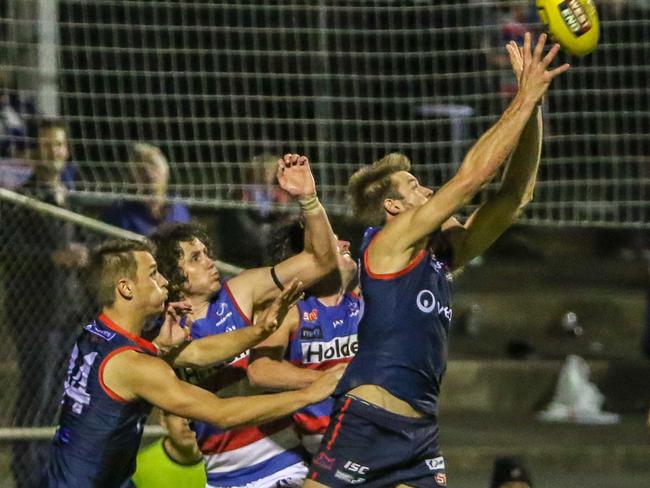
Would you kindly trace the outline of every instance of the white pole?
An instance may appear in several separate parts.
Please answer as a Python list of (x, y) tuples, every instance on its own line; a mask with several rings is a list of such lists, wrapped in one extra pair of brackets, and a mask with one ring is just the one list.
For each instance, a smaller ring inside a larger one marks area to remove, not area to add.
[(38, 95), (38, 105), (40, 112), (46, 115), (55, 116), (59, 115), (58, 80), (59, 35), (58, 28), (58, 0), (38, 0), (38, 22), (37, 26), (38, 36), (38, 67), (39, 81), (37, 89)]

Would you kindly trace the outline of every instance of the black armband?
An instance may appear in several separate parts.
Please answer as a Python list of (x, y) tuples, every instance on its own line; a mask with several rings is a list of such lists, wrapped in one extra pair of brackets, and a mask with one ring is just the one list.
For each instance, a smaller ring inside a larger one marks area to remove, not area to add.
[(273, 266), (270, 271), (272, 279), (276, 286), (282, 291), (284, 291), (284, 286), (278, 278), (276, 273), (275, 271), (275, 267)]

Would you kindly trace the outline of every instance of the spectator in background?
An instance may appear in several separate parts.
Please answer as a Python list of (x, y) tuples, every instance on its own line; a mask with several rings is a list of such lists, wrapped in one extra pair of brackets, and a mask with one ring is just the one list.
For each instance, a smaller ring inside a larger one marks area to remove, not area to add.
[(101, 217), (105, 222), (118, 227), (147, 236), (153, 233), (160, 224), (168, 222), (179, 222), (184, 223), (190, 221), (190, 214), (188, 208), (180, 203), (167, 203), (167, 193), (169, 178), (169, 166), (167, 160), (159, 148), (153, 145), (142, 143), (137, 143), (132, 147), (129, 165), (131, 183), (136, 187), (136, 193), (149, 198), (135, 201), (120, 201), (110, 206)]
[(528, 472), (520, 460), (514, 457), (500, 457), (495, 460), (490, 488), (532, 488), (532, 482)]
[[(21, 267), (6, 269), (10, 281), (5, 281), (6, 320), (17, 351), (18, 387), (12, 422), (16, 427), (50, 426), (55, 423), (65, 369), (64, 363), (85, 305), (78, 281), (78, 271), (87, 262), (87, 248), (74, 242), (72, 224), (26, 208), (12, 207), (2, 214), (1, 248), (6, 252), (9, 264)], [(16, 190), (25, 195), (62, 208), (68, 208), (67, 191), (61, 180), (69, 155), (66, 125), (60, 119), (42, 119), (39, 124), (36, 150), (33, 158), (31, 177)], [(14, 443), (12, 469), (18, 488), (38, 486), (38, 468), (46, 463), (49, 448), (46, 443), (27, 441)]]
[(31, 172), (28, 162), (23, 159), (25, 153), (27, 138), (27, 130), (22, 111), (23, 105), (18, 97), (11, 71), (5, 67), (0, 67), (0, 187), (13, 189), (22, 184), (28, 179)]
[(289, 204), (291, 200), (290, 195), (277, 185), (276, 175), (278, 156), (272, 154), (264, 153), (254, 157), (243, 175), (240, 194), (234, 193), (231, 197), (250, 204), (249, 208), (237, 209), (227, 213), (223, 225), (229, 232), (220, 233), (218, 245), (222, 259), (229, 262), (235, 262), (244, 267), (260, 267), (271, 260), (270, 246), (273, 239), (273, 234), (278, 224), (290, 218), (290, 212), (276, 206)]
[(534, 26), (539, 22), (535, 7), (535, 3), (523, 0), (503, 0), (498, 8), (494, 9), (494, 18), (492, 22), (496, 25), (493, 36), (486, 38), (484, 48), (489, 52), (488, 61), (491, 67), (499, 70), (496, 80), (496, 90), (502, 100), (504, 106), (508, 104), (517, 91), (517, 81), (511, 75), (509, 56), (503, 51), (502, 47), (511, 41), (515, 41), (519, 46), (523, 45), (525, 32), (535, 32)]
[(206, 486), (207, 480), (203, 458), (198, 446), (195, 433), (189, 428), (189, 420), (160, 410), (160, 423), (167, 430), (167, 434), (150, 445), (140, 450), (137, 456), (137, 468), (132, 480), (137, 488), (202, 488)]

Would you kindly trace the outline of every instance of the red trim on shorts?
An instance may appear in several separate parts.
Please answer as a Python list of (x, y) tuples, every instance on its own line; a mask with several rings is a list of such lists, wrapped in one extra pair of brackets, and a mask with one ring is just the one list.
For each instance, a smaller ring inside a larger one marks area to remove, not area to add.
[(116, 355), (127, 350), (142, 351), (136, 346), (123, 346), (112, 351), (103, 359), (99, 367), (98, 376), (99, 382), (101, 387), (108, 396), (115, 401), (121, 403), (130, 403), (130, 401), (123, 398), (112, 390), (104, 383), (103, 376), (104, 367), (109, 360)]
[(373, 273), (370, 268), (368, 254), (370, 247), (379, 234), (379, 231), (372, 239), (364, 252), (363, 256), (365, 269), (370, 277), (377, 280), (389, 280), (397, 278), (406, 274), (416, 267), (420, 263), (427, 253), (423, 248), (410, 262), (406, 267), (398, 271), (390, 273)]
[(124, 329), (114, 322), (103, 312), (101, 312), (98, 317), (98, 318), (106, 327), (123, 336), (134, 342), (138, 345), (154, 355), (158, 355), (158, 350), (152, 343), (141, 337), (135, 335), (128, 331)]
[(339, 433), (344, 416), (347, 409), (353, 398), (348, 397), (344, 403), (343, 407), (342, 407), (338, 417), (337, 423), (334, 428), (331, 439), (329, 441), (326, 446), (326, 450), (331, 450), (332, 447)]
[(311, 481), (312, 480), (316, 480), (316, 479), (318, 475), (318, 473), (314, 471), (313, 471), (310, 476)]
[(230, 289), (227, 282), (226, 281), (223, 285), (223, 289), (225, 290), (229, 297), (235, 308), (239, 314), (249, 326), (253, 324), (250, 318), (245, 314), (244, 313), (237, 302)]

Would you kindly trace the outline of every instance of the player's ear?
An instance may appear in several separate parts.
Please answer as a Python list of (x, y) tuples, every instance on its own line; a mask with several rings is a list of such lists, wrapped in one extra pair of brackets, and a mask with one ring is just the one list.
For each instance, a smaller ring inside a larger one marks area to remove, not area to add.
[(117, 293), (125, 299), (130, 301), (133, 297), (133, 288), (131, 280), (125, 278), (121, 278), (117, 283)]
[(389, 214), (394, 216), (402, 212), (404, 209), (401, 199), (386, 198), (384, 201), (384, 210)]

